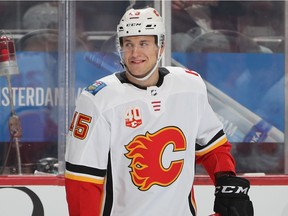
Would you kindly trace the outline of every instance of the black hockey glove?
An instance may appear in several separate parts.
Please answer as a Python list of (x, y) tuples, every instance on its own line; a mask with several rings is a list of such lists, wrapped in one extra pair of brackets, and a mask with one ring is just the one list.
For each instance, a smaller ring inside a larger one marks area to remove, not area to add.
[(253, 216), (254, 214), (253, 205), (248, 195), (248, 191), (250, 187), (250, 184), (248, 180), (244, 178), (233, 176), (222, 176), (216, 179), (215, 196), (214, 207), (214, 211), (222, 216)]

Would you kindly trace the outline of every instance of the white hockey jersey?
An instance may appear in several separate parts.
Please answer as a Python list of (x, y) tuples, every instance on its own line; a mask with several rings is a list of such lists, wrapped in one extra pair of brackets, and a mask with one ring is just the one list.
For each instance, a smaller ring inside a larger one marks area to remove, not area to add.
[(157, 86), (151, 86), (146, 89), (140, 88), (128, 82), (123, 72), (107, 76), (88, 87), (81, 94), (77, 101), (74, 117), (67, 136), (66, 157), (66, 177), (76, 180), (106, 184), (106, 195), (103, 201), (103, 215), (120, 216), (186, 216), (196, 215), (191, 195), (191, 189), (193, 184), (195, 168), (195, 154), (202, 155), (227, 141), (221, 124), (208, 103), (206, 86), (198, 73), (178, 67), (162, 67), (160, 71), (160, 78)]

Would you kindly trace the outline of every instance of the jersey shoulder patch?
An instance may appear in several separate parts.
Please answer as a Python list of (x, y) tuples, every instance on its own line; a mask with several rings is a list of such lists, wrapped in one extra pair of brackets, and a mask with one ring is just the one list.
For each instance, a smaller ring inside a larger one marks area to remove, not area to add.
[(91, 85), (85, 88), (84, 90), (92, 94), (93, 95), (95, 95), (97, 93), (106, 86), (107, 86), (104, 82), (100, 81), (94, 81), (96, 82)]

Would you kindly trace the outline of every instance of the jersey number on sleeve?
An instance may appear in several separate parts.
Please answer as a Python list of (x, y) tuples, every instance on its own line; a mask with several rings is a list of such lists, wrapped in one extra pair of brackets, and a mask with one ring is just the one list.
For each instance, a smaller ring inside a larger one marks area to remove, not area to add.
[[(89, 123), (91, 122), (92, 118), (91, 116), (88, 116), (81, 113), (75, 112), (73, 116), (73, 118), (69, 128), (69, 131), (71, 131), (75, 137), (82, 140), (85, 139), (89, 130)], [(75, 122), (76, 120), (76, 124)]]

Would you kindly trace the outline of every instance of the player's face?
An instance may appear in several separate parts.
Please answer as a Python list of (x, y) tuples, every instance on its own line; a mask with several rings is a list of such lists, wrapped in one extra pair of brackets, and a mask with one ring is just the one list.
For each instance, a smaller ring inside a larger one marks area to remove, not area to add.
[(136, 77), (141, 78), (143, 77), (150, 72), (155, 65), (157, 61), (158, 52), (158, 48), (156, 44), (155, 43), (155, 37), (153, 36), (131, 36), (127, 37), (123, 37), (122, 51), (122, 57), (127, 68), (131, 74), (132, 74)]

